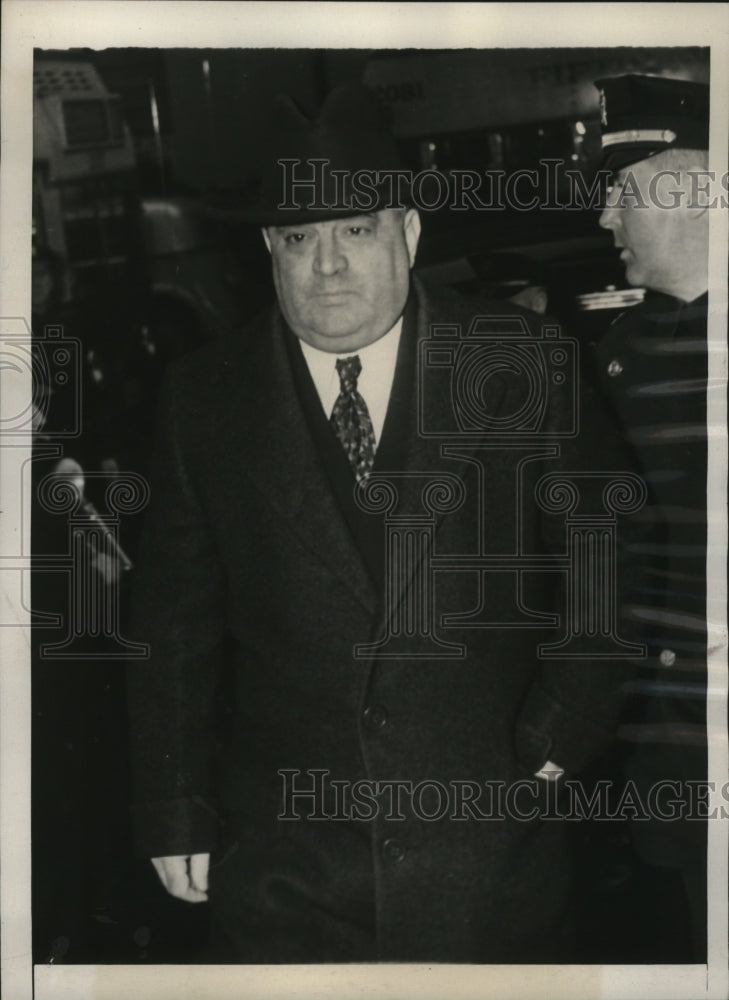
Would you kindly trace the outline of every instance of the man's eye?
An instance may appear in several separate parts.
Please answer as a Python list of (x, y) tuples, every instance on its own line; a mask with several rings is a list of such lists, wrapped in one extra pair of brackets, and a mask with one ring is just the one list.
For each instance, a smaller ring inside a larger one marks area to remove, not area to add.
[(368, 234), (371, 231), (370, 228), (364, 225), (354, 225), (349, 227), (347, 231), (349, 235), (356, 236), (360, 236)]
[(293, 233), (289, 233), (284, 235), (284, 242), (290, 245), (295, 244), (301, 243), (306, 238), (304, 233), (295, 232)]

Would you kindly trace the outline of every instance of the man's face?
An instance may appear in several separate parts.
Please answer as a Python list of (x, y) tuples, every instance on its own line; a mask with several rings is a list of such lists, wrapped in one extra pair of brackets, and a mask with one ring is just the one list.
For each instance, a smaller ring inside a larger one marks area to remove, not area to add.
[(676, 296), (681, 288), (686, 267), (685, 255), (687, 248), (689, 218), (688, 195), (678, 174), (660, 167), (661, 160), (657, 157), (640, 161), (618, 171), (609, 190), (607, 204), (600, 217), (599, 225), (612, 231), (616, 247), (621, 248), (620, 257), (626, 267), (626, 278), (631, 285), (645, 287)]
[(334, 353), (351, 353), (377, 340), (390, 330), (402, 313), (408, 294), (411, 268), (414, 262), (420, 230), (419, 216), (415, 210), (386, 209), (376, 212), (322, 222), (270, 227), (264, 230), (264, 238), (272, 256), (273, 276), (279, 303), (287, 323), (299, 338), (317, 348)]

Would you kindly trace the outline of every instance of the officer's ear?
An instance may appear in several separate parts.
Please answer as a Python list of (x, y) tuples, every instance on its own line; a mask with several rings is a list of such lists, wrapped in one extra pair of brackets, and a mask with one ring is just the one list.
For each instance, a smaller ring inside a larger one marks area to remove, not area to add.
[(271, 253), (271, 240), (268, 231), (267, 227), (262, 227), (261, 230), (262, 235), (269, 254)]
[(406, 210), (403, 222), (403, 228), (406, 244), (408, 251), (410, 267), (414, 265), (417, 248), (421, 232), (421, 223), (418, 211), (414, 207)]
[(682, 179), (687, 200), (686, 204), (692, 216), (698, 218), (704, 215), (712, 202), (716, 197), (716, 193), (712, 188), (712, 175), (705, 166), (697, 162), (682, 171)]

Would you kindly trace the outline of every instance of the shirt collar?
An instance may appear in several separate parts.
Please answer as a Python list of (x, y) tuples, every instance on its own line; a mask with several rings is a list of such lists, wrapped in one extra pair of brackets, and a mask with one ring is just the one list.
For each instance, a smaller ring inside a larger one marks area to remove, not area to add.
[(336, 369), (336, 360), (359, 355), (363, 370), (358, 380), (358, 390), (369, 410), (377, 442), (381, 436), (393, 381), (403, 322), (402, 315), (389, 332), (376, 341), (358, 350), (338, 354), (320, 350), (300, 339), (300, 345), (326, 415), (329, 416), (340, 390), (340, 381)]
[(335, 370), (336, 360), (358, 355), (362, 364), (363, 371), (371, 366), (375, 371), (388, 363), (389, 359), (396, 358), (403, 321), (401, 316), (389, 332), (372, 343), (358, 350), (338, 354), (321, 350), (302, 340), (300, 342), (302, 351), (315, 382), (319, 373), (323, 373), (325, 377), (329, 378), (331, 371)]

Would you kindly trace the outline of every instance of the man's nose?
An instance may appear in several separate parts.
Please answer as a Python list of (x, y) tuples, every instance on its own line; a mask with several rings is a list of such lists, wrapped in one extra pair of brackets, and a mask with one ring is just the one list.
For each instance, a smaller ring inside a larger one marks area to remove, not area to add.
[(611, 185), (608, 189), (603, 210), (598, 220), (601, 227), (606, 229), (615, 230), (620, 223), (621, 213), (621, 194), (619, 186), (615, 186)]
[(598, 221), (600, 226), (606, 229), (613, 230), (617, 227), (619, 216), (616, 206), (608, 204), (601, 213)]
[(323, 275), (333, 275), (346, 268), (347, 264), (347, 258), (343, 252), (336, 234), (324, 232), (319, 238), (314, 261), (314, 270)]

